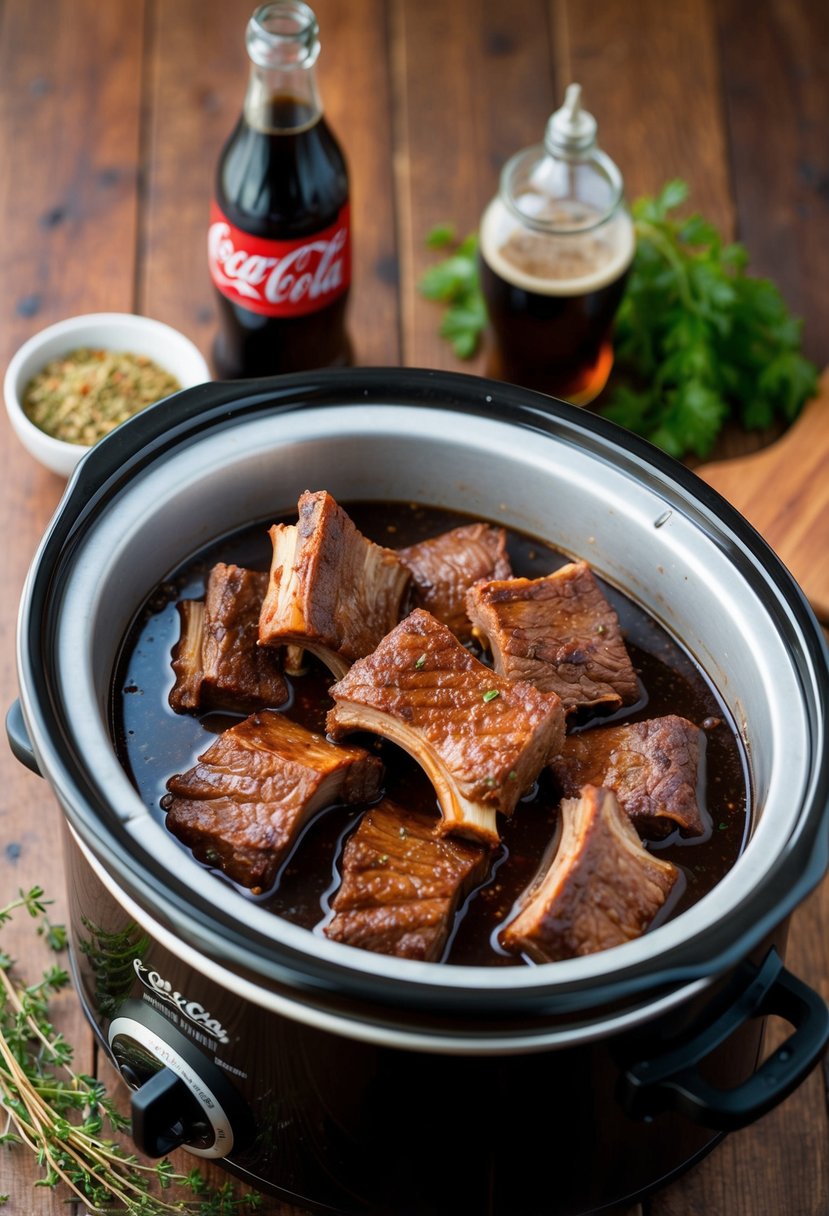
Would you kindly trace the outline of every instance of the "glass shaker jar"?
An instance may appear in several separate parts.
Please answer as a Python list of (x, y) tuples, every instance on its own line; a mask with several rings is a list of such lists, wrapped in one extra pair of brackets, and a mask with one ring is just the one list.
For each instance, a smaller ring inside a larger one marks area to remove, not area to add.
[(624, 202), (622, 175), (616, 165), (596, 144), (597, 121), (581, 107), (581, 87), (573, 83), (567, 89), (564, 105), (550, 117), (543, 144), (522, 150), (508, 161), (501, 174), (499, 192), (483, 213), (480, 230), (481, 284), (496, 345), (488, 371), (493, 375), (582, 405), (592, 400), (604, 387), (612, 366), (611, 324), (621, 300), (635, 247), (633, 224)]

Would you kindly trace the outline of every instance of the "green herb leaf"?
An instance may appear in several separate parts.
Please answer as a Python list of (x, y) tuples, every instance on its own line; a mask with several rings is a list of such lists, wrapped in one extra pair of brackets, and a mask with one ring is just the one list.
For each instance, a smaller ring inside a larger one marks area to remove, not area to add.
[(467, 258), (454, 255), (427, 270), (420, 281), (420, 292), (429, 299), (441, 301), (462, 302), (474, 286), (476, 271), (473, 263)]
[(426, 244), (429, 249), (439, 249), (444, 248), (454, 242), (456, 238), (455, 229), (453, 225), (449, 224), (439, 224), (431, 229), (426, 238)]
[(500, 693), (499, 689), (489, 689), (483, 693), (482, 699), (486, 703), (488, 703), (499, 697)]
[(618, 385), (603, 409), (605, 415), (651, 440), (678, 458), (690, 453), (705, 458), (710, 452), (726, 420), (735, 418), (747, 429), (766, 428), (779, 418), (790, 422), (817, 388), (817, 369), (800, 354), (801, 326), (789, 313), (774, 283), (747, 275), (748, 254), (740, 244), (724, 244), (715, 227), (697, 214), (679, 220), (668, 214), (688, 198), (687, 186), (679, 181), (669, 182), (656, 198), (639, 199), (633, 206), (638, 246), (617, 320), (614, 340)]
[[(486, 313), (480, 287), (477, 259), (477, 234), (470, 234), (460, 244), (455, 243), (454, 231), (449, 224), (431, 231), (426, 244), (431, 248), (444, 248), (454, 246), (450, 255), (427, 270), (420, 279), (418, 287), (422, 295), (429, 299), (444, 303), (447, 307), (440, 325), (440, 334), (450, 342), (455, 353), (460, 359), (469, 359), (476, 353), (486, 322)], [(440, 239), (435, 243), (435, 232)]]

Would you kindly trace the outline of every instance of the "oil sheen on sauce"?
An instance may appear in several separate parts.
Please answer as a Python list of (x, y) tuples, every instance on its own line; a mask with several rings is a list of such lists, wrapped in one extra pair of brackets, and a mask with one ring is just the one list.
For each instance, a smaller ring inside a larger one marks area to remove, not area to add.
[[(677, 833), (647, 847), (680, 867), (681, 877), (655, 924), (684, 911), (712, 888), (732, 866), (744, 846), (748, 824), (747, 770), (741, 744), (719, 696), (687, 653), (642, 609), (604, 582), (603, 590), (617, 612), (643, 692), (639, 702), (612, 715), (594, 716), (570, 727), (579, 730), (610, 722), (631, 722), (676, 712), (704, 728), (705, 742), (700, 798), (713, 825), (707, 838), (683, 841)], [(202, 596), (208, 571), (217, 560), (266, 571), (270, 562), (269, 519), (213, 544), (177, 570), (150, 596), (125, 640), (114, 681), (112, 701), (113, 728), (118, 754), (144, 802), (159, 821), (165, 822), (161, 803), (169, 776), (186, 771), (214, 738), (239, 718), (212, 713), (200, 717), (173, 713), (167, 699), (173, 683), (170, 654), (179, 634), (178, 599)], [(459, 911), (442, 960), (454, 964), (519, 965), (527, 961), (505, 953), (495, 936), (521, 892), (533, 878), (557, 823), (557, 795), (546, 772), (518, 805), (510, 821), (501, 821), (502, 844), (495, 854), (487, 883), (473, 891)], [(305, 829), (281, 869), (274, 890), (257, 897), (238, 886), (244, 897), (265, 905), (274, 913), (320, 934), (330, 911), (329, 902), (339, 884), (338, 860), (363, 808), (332, 807), (317, 814)], [(462, 514), (414, 504), (365, 502), (344, 504), (358, 528), (370, 539), (394, 549), (472, 521)], [(438, 809), (432, 786), (416, 762), (389, 742), (375, 741), (386, 766), (385, 794), (404, 806), (434, 813)], [(307, 675), (288, 680), (291, 697), (281, 709), (310, 729), (323, 733), (331, 674), (309, 655)], [(514, 575), (533, 578), (551, 572), (569, 559), (546, 544), (516, 531), (508, 531), (508, 547)], [(230, 882), (217, 871), (216, 882)]]

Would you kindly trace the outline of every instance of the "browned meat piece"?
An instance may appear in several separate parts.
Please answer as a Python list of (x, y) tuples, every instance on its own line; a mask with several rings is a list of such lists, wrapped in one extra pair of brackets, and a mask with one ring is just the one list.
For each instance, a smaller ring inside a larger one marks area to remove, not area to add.
[(296, 526), (274, 525), (270, 530), (273, 552), (268, 588), (260, 616), (259, 639), (264, 646), (291, 644), (310, 650), (324, 662), (338, 679), (344, 675), (354, 660), (370, 652), (399, 619), (401, 600), (411, 577), (393, 551), (376, 545), (364, 537), (328, 492), (304, 492), (298, 503), (299, 518)]
[(467, 593), (467, 610), (471, 621), (488, 637), (496, 670), (510, 679), (526, 680), (542, 691), (559, 693), (566, 710), (605, 704), (611, 707), (635, 702), (639, 697), (638, 682), (621, 634), (617, 615), (606, 599), (586, 562), (569, 563), (550, 575), (534, 579), (519, 578), (478, 584)]
[(426, 610), (449, 627), (464, 642), (472, 636), (472, 628), (466, 612), (465, 593), (474, 583), (482, 579), (509, 579), (512, 571), (506, 548), (506, 533), (504, 529), (483, 523), (472, 523), (397, 551), (398, 557), (411, 572), (415, 587), (414, 605)]
[(453, 923), (454, 914), (466, 894), (487, 876), (489, 854), (480, 844), (441, 836), (438, 817), (406, 810), (385, 799), (365, 813), (345, 848), (342, 860), (342, 883), (332, 903), (335, 915), (324, 929), (327, 937), (364, 949), (395, 956), (433, 961), (438, 960)]
[(182, 624), (180, 640), (174, 650), (172, 666), (177, 678), (169, 698), (171, 706), (177, 711), (218, 709), (237, 712), (282, 705), (288, 697), (288, 688), (280, 671), (278, 655), (258, 646), (258, 622), (268, 578), (266, 574), (219, 562), (210, 572), (204, 601), (183, 601), (179, 606)]
[(531, 786), (546, 761), (560, 751), (564, 734), (564, 712), (556, 694), (543, 694), (525, 683), (504, 680), (474, 658), (446, 627), (425, 611), (417, 609), (388, 634), (372, 654), (356, 662), (347, 675), (329, 690), (336, 703), (327, 715), (327, 729), (336, 739), (356, 730), (372, 731), (403, 747), (424, 768), (436, 790), (446, 831), (455, 831), (497, 844), (496, 811), (510, 816), (519, 797)]
[(703, 732), (686, 719), (673, 714), (643, 722), (593, 728), (568, 737), (560, 754), (551, 765), (564, 796), (575, 797), (586, 783), (613, 789), (621, 806), (640, 833), (657, 839), (665, 836), (678, 826), (683, 836), (702, 836), (707, 829), (697, 798), (697, 780)]
[(579, 797), (561, 801), (562, 824), (559, 844), (551, 863), (543, 868), (526, 892), (519, 913), (499, 934), (503, 946), (514, 953), (525, 953), (539, 963), (594, 953), (636, 938), (647, 929), (663, 905), (679, 873), (675, 866), (650, 854), (640, 843), (638, 836), (610, 790), (587, 785)]
[(336, 746), (275, 711), (261, 711), (221, 734), (187, 773), (173, 776), (166, 784), (170, 794), (163, 799), (168, 828), (202, 860), (221, 868), (230, 878), (247, 887), (267, 889), (273, 882), (279, 867), (304, 824), (318, 809), (335, 804), (351, 804), (372, 801), (381, 793), (382, 765), (378, 758), (358, 747)]

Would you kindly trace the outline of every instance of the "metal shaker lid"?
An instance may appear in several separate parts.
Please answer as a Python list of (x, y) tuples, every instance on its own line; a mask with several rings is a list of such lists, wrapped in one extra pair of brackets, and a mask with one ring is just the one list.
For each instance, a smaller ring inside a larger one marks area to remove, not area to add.
[(589, 150), (595, 144), (597, 129), (597, 122), (591, 114), (581, 107), (581, 85), (572, 82), (566, 89), (564, 105), (552, 115), (548, 122), (545, 135), (545, 147), (551, 155), (572, 154)]

